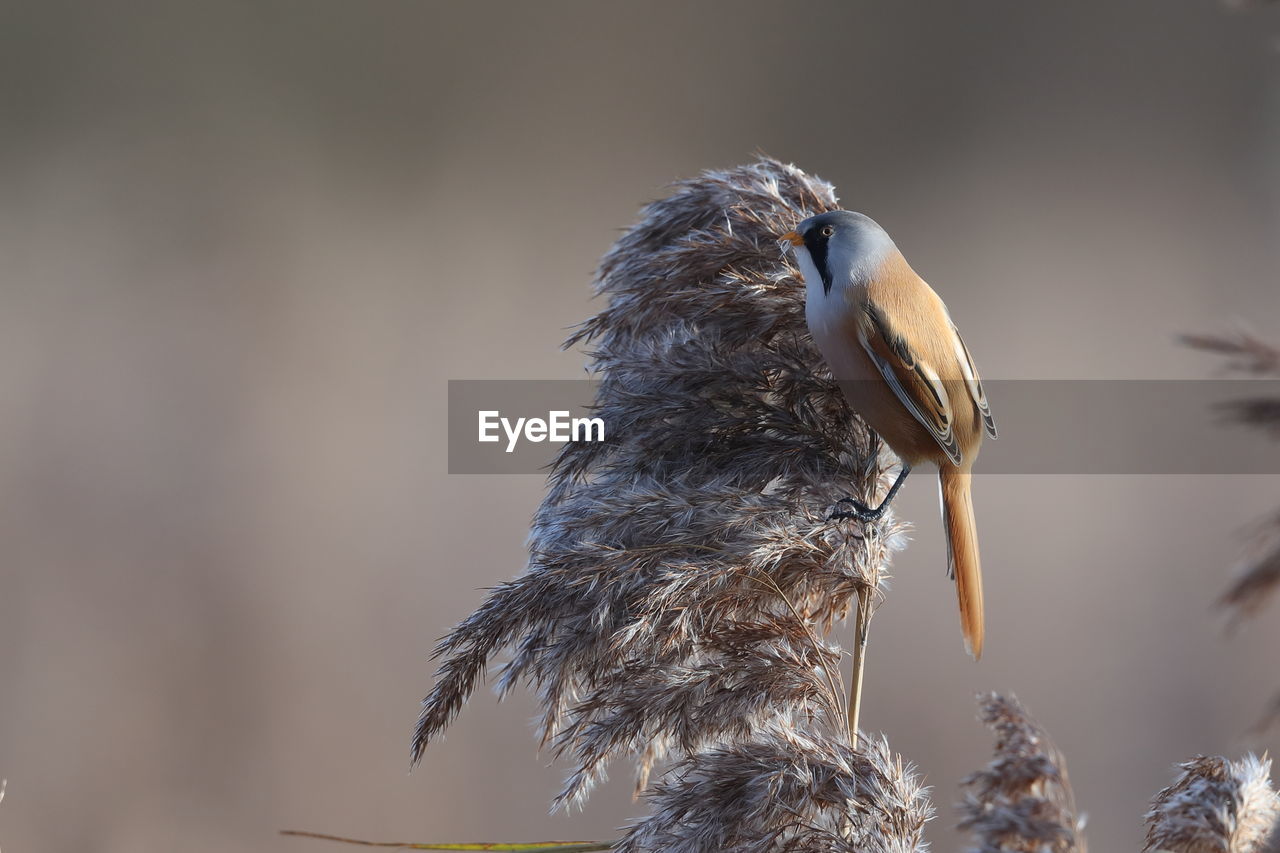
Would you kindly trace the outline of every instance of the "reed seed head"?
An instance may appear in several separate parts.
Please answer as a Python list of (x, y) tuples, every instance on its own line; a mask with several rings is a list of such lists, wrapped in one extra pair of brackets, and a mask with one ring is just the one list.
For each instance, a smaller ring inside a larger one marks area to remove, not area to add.
[(547, 494), (532, 523), (527, 571), (495, 590), (438, 645), (439, 669), (413, 738), (413, 760), (449, 724), (501, 652), (510, 654), (498, 673), (501, 693), (524, 682), (540, 695), (542, 740), (574, 765), (556, 806), (580, 805), (613, 758), (636, 757), (642, 786), (656, 761), (732, 754), (767, 727), (811, 726), (843, 738), (840, 650), (824, 636), (859, 591), (877, 591), (904, 528), (891, 513), (876, 523), (827, 522), (828, 511), (840, 497), (870, 498), (893, 462), (850, 410), (806, 332), (802, 278), (780, 251), (777, 239), (802, 219), (837, 206), (832, 186), (779, 161), (763, 158), (751, 164), (682, 182), (671, 195), (650, 205), (600, 262), (595, 289), (607, 302), (565, 345), (586, 347), (597, 386), (593, 414), (609, 423), (607, 442), (568, 443), (552, 465)]
[(1223, 758), (1200, 756), (1178, 765), (1180, 772), (1174, 783), (1157, 794), (1146, 816), (1147, 832), (1144, 853), (1265, 853), (1280, 818), (1280, 800), (1270, 782), (1270, 760), (1249, 755), (1240, 761), (1230, 762)]
[(619, 853), (786, 853), (924, 853), (923, 826), (933, 816), (927, 794), (913, 768), (892, 754), (885, 739), (860, 736), (858, 750), (831, 738), (813, 737), (787, 725), (769, 724), (749, 738), (686, 755), (649, 793), (653, 815), (633, 825), (616, 849)]
[(995, 736), (995, 755), (987, 767), (963, 779), (964, 798), (960, 806), (959, 828), (972, 834), (972, 853), (996, 853), (1000, 851), (1019, 851), (1023, 853), (1085, 853), (1086, 846), (1063, 756), (1017, 698), (993, 693), (979, 697), (980, 717)]

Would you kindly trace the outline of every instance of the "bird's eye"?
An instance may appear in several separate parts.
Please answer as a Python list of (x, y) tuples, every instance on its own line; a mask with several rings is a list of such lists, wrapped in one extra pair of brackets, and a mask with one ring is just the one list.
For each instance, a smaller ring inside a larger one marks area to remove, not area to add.
[(834, 233), (834, 226), (828, 225), (822, 228), (821, 233), (823, 237), (830, 238)]

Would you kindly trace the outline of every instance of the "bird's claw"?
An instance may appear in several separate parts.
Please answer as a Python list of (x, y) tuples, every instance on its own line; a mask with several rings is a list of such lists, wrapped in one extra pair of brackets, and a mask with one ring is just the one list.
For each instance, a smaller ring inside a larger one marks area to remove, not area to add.
[(835, 505), (848, 504), (852, 507), (852, 511), (840, 511), (833, 509), (827, 520), (832, 521), (855, 519), (864, 522), (878, 521), (884, 513), (884, 505), (874, 510), (855, 499), (846, 497), (838, 500)]

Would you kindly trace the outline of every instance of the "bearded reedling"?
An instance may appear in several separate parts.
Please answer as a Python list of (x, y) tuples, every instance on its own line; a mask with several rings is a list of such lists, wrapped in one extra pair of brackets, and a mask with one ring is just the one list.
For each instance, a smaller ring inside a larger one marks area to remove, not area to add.
[(976, 660), (981, 656), (984, 636), (983, 599), (979, 551), (970, 490), (972, 467), (985, 434), (995, 439), (996, 429), (975, 364), (940, 298), (912, 269), (885, 230), (865, 215), (839, 209), (808, 218), (782, 238), (795, 256), (806, 283), (806, 320), (812, 336), (853, 408), (898, 456), (902, 463), (899, 475), (880, 505), (874, 509), (847, 498), (852, 510), (834, 513), (833, 519), (879, 520), (913, 467), (929, 461), (939, 468), (942, 511), (948, 542), (949, 574), (956, 583), (965, 648)]

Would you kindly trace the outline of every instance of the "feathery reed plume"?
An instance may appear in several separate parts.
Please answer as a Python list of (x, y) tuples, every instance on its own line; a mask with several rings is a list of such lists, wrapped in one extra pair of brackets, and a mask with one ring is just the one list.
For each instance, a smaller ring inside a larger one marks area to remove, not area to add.
[(1086, 847), (1064, 759), (1045, 732), (1015, 697), (992, 693), (979, 697), (981, 721), (995, 734), (995, 756), (985, 769), (967, 776), (961, 784), (965, 790), (958, 827), (973, 834), (975, 852), (1022, 851), (1026, 853), (1084, 853)]
[(500, 694), (523, 682), (540, 693), (542, 739), (575, 764), (556, 806), (580, 805), (615, 757), (638, 756), (642, 788), (652, 763), (714, 748), (731, 751), (766, 724), (812, 723), (834, 732), (845, 713), (839, 682), (840, 649), (823, 637), (859, 593), (874, 594), (903, 526), (891, 516), (867, 525), (827, 522), (828, 510), (849, 494), (868, 500), (891, 467), (872, 436), (852, 414), (807, 335), (800, 273), (783, 258), (776, 240), (802, 218), (837, 207), (832, 186), (780, 162), (763, 157), (753, 164), (685, 181), (667, 198), (651, 203), (602, 260), (595, 287), (609, 302), (565, 343), (588, 345), (598, 386), (594, 409), (610, 426), (607, 442), (567, 444), (553, 464), (547, 495), (533, 520), (527, 572), (499, 587), (435, 649), (442, 661), (413, 738), (413, 760), (451, 722), (499, 652), (512, 651), (499, 676)]
[(1228, 356), (1227, 368), (1232, 371), (1260, 375), (1273, 375), (1280, 376), (1280, 350), (1246, 332), (1241, 332), (1231, 337), (1208, 334), (1184, 334), (1180, 336), (1181, 343), (1192, 348)]
[(1280, 587), (1280, 514), (1255, 526), (1246, 556), (1235, 570), (1233, 579), (1218, 601), (1231, 612), (1233, 626), (1242, 620), (1257, 615)]
[(1236, 763), (1220, 757), (1198, 757), (1178, 765), (1181, 773), (1172, 785), (1157, 794), (1146, 816), (1147, 832), (1144, 853), (1264, 853), (1280, 817), (1280, 800), (1270, 782), (1270, 760), (1249, 755)]
[(757, 732), (752, 739), (708, 748), (684, 757), (647, 795), (654, 808), (651, 816), (633, 825), (615, 849), (620, 853), (707, 853), (732, 850), (736, 853), (781, 853), (788, 850), (839, 853), (922, 853), (928, 849), (922, 838), (923, 826), (932, 816), (932, 806), (913, 768), (892, 754), (885, 738), (859, 738), (859, 749), (828, 738), (815, 738), (784, 725), (771, 725)]
[[(1256, 524), (1248, 537), (1245, 555), (1236, 568), (1233, 579), (1217, 602), (1229, 612), (1229, 630), (1260, 612), (1280, 587), (1280, 512)], [(1180, 340), (1188, 346), (1228, 357), (1227, 370), (1262, 377), (1280, 377), (1280, 350), (1245, 332), (1231, 337), (1208, 335), (1183, 335)], [(1280, 438), (1280, 399), (1266, 396), (1230, 402), (1223, 409), (1227, 420), (1264, 431), (1276, 438)], [(1256, 727), (1258, 731), (1266, 730), (1280, 720), (1280, 696), (1276, 696)]]
[[(1184, 335), (1181, 339), (1185, 344), (1194, 348), (1227, 356), (1226, 368), (1231, 371), (1261, 377), (1280, 377), (1280, 350), (1246, 333), (1240, 333), (1233, 338), (1209, 335)], [(1262, 430), (1280, 439), (1280, 398), (1264, 396), (1234, 401), (1223, 405), (1221, 409), (1227, 421)]]
[[(1252, 535), (1247, 555), (1236, 571), (1234, 579), (1219, 602), (1230, 611), (1232, 625), (1259, 612), (1280, 585), (1280, 513), (1256, 526)], [(1187, 346), (1227, 356), (1227, 370), (1261, 377), (1280, 377), (1280, 350), (1246, 332), (1230, 337), (1211, 335), (1184, 335), (1180, 338)], [(1264, 431), (1280, 439), (1280, 399), (1266, 396), (1230, 402), (1222, 408), (1227, 420)]]

